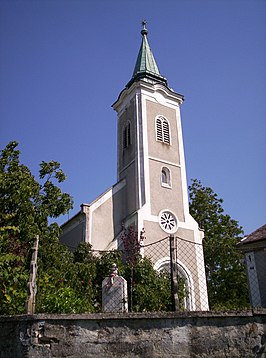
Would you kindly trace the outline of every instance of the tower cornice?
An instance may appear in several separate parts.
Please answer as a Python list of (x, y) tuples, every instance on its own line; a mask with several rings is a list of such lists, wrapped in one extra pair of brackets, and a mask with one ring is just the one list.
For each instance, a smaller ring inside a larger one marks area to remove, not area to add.
[(119, 95), (117, 100), (113, 103), (112, 107), (117, 111), (120, 111), (120, 107), (125, 104), (125, 98), (130, 96), (139, 91), (140, 91), (144, 90), (152, 94), (157, 93), (155, 92), (160, 93), (165, 97), (166, 97), (171, 100), (177, 102), (178, 102), (180, 106), (182, 104), (184, 100), (184, 96), (165, 86), (164, 84), (160, 83), (156, 83), (156, 84), (148, 82), (148, 81), (144, 79), (137, 82), (134, 82), (128, 89), (127, 87), (122, 90)]

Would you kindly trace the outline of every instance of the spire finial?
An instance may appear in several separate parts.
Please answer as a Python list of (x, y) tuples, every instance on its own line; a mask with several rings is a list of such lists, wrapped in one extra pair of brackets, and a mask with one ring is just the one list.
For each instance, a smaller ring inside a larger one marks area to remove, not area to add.
[(143, 36), (148, 34), (148, 31), (146, 27), (147, 21), (146, 20), (142, 20), (142, 24), (143, 28), (141, 32), (142, 37)]
[(142, 38), (140, 49), (138, 54), (136, 63), (134, 68), (133, 75), (131, 79), (126, 86), (128, 88), (135, 82), (139, 81), (141, 79), (149, 81), (153, 81), (153, 83), (162, 83), (168, 87), (166, 78), (162, 77), (160, 73), (157, 65), (148, 42), (147, 36), (148, 32), (146, 25), (147, 24), (146, 20), (142, 20), (141, 25), (142, 23), (142, 28), (141, 32)]

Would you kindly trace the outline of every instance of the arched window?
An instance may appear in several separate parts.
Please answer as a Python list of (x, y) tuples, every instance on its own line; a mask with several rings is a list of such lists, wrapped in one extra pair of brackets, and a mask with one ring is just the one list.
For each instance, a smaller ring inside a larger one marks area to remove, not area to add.
[(171, 187), (171, 175), (170, 171), (167, 167), (163, 167), (161, 171), (161, 185), (167, 187)]
[(167, 175), (165, 170), (163, 169), (162, 168), (161, 177), (162, 185), (165, 184), (167, 184)]
[[(195, 292), (191, 273), (185, 265), (178, 260), (177, 261), (178, 282), (179, 290), (179, 295), (181, 292), (180, 303), (180, 308), (190, 311), (195, 310)], [(170, 257), (165, 257), (155, 262), (154, 269), (160, 272), (170, 273)]]
[(129, 121), (128, 121), (125, 127), (124, 126), (123, 135), (123, 147), (124, 149), (128, 147), (131, 143), (131, 125)]
[(161, 116), (157, 116), (159, 117), (156, 117), (156, 140), (167, 144), (170, 144), (170, 126), (168, 121), (165, 117)]

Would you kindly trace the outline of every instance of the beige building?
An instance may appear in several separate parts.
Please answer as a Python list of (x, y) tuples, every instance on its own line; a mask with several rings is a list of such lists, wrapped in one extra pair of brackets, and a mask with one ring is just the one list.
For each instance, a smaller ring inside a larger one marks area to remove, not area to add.
[(259, 228), (246, 237), (237, 245), (238, 249), (244, 253), (249, 285), (250, 302), (253, 307), (262, 307), (266, 308), (266, 282), (265, 278), (266, 268), (266, 225), (264, 225)]
[[(179, 253), (178, 262), (181, 271), (185, 273), (190, 283), (190, 309), (204, 310), (208, 309), (208, 304), (202, 242), (204, 234), (190, 214), (189, 209), (184, 152), (181, 124), (180, 107), (183, 101), (183, 96), (175, 92), (169, 87), (166, 79), (160, 73), (147, 40), (147, 30), (143, 22), (142, 41), (132, 78), (119, 95), (113, 107), (117, 114), (117, 183), (89, 204), (82, 204), (79, 212), (62, 226), (63, 232), (61, 241), (73, 249), (82, 241), (91, 243), (94, 249), (101, 250), (109, 250), (119, 248), (122, 224), (127, 227), (133, 225), (139, 234), (143, 228), (145, 232), (145, 244), (151, 243), (173, 234), (182, 240), (182, 249)], [(159, 269), (169, 262), (169, 255), (164, 257), (158, 257), (155, 267)], [(181, 261), (185, 254), (187, 258), (185, 263)], [(199, 299), (195, 300), (196, 294)]]

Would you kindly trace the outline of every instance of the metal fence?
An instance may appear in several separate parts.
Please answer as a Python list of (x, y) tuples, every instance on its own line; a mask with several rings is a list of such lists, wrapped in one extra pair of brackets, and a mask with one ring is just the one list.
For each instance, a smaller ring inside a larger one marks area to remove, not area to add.
[(110, 297), (119, 297), (120, 302), (113, 302), (112, 305), (116, 307), (126, 300), (130, 311), (184, 311), (209, 310), (208, 301), (206, 279), (202, 245), (176, 237), (170, 236), (153, 243), (138, 246), (139, 258), (137, 265), (133, 258), (136, 252), (132, 253), (127, 250), (120, 250), (122, 257), (126, 258), (130, 257), (130, 264), (126, 275), (127, 285), (127, 297), (123, 294), (119, 295), (119, 288), (113, 278), (113, 288), (109, 281), (107, 289), (103, 288), (106, 295), (110, 294)]
[[(236, 247), (228, 246), (222, 242), (212, 246), (205, 247), (205, 256), (203, 250), (203, 245), (175, 236), (168, 236), (158, 241), (147, 244), (128, 245), (127, 249), (119, 250), (124, 261), (128, 260), (129, 264), (125, 273), (125, 278), (127, 282), (127, 296), (120, 297), (123, 302), (127, 301), (129, 311), (193, 311), (216, 310), (244, 310), (253, 307), (265, 307), (266, 288), (265, 281), (266, 256), (263, 250), (255, 250), (247, 252), (240, 252)], [(134, 260), (138, 254), (138, 261)]]
[[(241, 310), (253, 307), (266, 307), (266, 293), (265, 278), (266, 260), (265, 249), (252, 249), (243, 251), (221, 242), (214, 245), (209, 245), (203, 255), (203, 245), (175, 236), (169, 236), (157, 241), (144, 245), (142, 240), (138, 240), (138, 236), (133, 230), (126, 234), (119, 250), (105, 251), (91, 250), (90, 246), (85, 251), (88, 258), (86, 269), (82, 274), (88, 275), (88, 286), (85, 286), (82, 278), (82, 288), (87, 290), (93, 311), (115, 312), (172, 311), (234, 310)], [(36, 293), (36, 284), (33, 279), (29, 286), (31, 295)], [(32, 302), (31, 306), (35, 308), (35, 296), (29, 296), (28, 304)], [(116, 266), (110, 267), (115, 263), (118, 267), (119, 273)], [(32, 262), (35, 266), (37, 262)]]
[(173, 311), (181, 311), (208, 310), (209, 306), (208, 301), (205, 270), (202, 245), (177, 237), (171, 236), (157, 242), (144, 246), (143, 251), (145, 256), (151, 259), (154, 265), (154, 269), (160, 272), (167, 272), (170, 274), (171, 286), (171, 306)]

